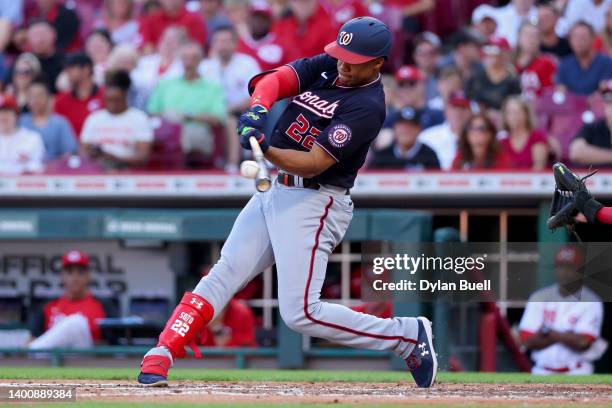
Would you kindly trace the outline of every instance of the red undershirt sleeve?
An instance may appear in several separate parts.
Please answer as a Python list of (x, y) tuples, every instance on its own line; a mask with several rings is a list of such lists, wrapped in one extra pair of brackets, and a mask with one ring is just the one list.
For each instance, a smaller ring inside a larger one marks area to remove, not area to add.
[(607, 224), (612, 224), (612, 207), (602, 207), (596, 214), (596, 218), (599, 222)]
[(278, 100), (299, 94), (299, 82), (296, 74), (294, 70), (288, 66), (282, 66), (275, 70), (261, 74), (253, 78), (249, 86), (252, 90), (251, 94), (250, 105), (261, 105), (269, 109)]

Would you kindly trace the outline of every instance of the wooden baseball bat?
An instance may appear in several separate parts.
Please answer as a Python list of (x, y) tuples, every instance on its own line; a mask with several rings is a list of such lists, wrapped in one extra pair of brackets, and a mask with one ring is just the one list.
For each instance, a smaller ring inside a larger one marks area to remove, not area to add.
[(269, 190), (271, 186), (271, 181), (267, 167), (265, 162), (264, 155), (262, 151), (260, 146), (255, 137), (251, 136), (249, 140), (253, 154), (254, 160), (258, 163), (259, 169), (257, 175), (255, 179), (255, 183), (256, 189), (260, 192), (265, 192)]

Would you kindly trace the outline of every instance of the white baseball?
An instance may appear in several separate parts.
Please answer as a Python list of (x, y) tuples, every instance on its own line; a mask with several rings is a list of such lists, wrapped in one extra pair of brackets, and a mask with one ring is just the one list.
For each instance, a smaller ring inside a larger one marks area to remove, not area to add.
[(259, 165), (254, 161), (250, 160), (246, 160), (241, 163), (240, 168), (240, 172), (243, 177), (251, 179), (255, 179), (257, 176), (259, 169)]

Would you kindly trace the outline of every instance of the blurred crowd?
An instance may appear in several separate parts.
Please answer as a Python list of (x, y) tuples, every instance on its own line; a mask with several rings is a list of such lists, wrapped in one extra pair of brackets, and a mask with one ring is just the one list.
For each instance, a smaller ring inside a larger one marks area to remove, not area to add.
[(388, 111), (386, 123), (370, 153), (367, 166), (371, 169), (543, 169), (551, 160), (568, 159), (578, 165), (612, 165), (612, 0), (514, 0), (506, 1), (460, 0), (13, 0), (0, 2), (0, 173), (11, 174), (48, 172), (203, 169), (234, 171), (245, 156), (235, 133), (236, 118), (248, 105), (247, 82), (253, 75), (291, 61), (321, 53), (325, 45), (334, 40), (339, 27), (354, 16), (371, 15), (383, 20), (394, 32), (393, 54), (383, 70)]

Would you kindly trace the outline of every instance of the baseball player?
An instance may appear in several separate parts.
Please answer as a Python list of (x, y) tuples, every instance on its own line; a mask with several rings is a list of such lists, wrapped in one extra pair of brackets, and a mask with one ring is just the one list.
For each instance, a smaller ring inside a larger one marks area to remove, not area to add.
[[(281, 170), (269, 192), (255, 194), (240, 213), (222, 250), (220, 260), (192, 291), (185, 294), (160, 335), (158, 344), (144, 356), (138, 381), (144, 385), (166, 386), (168, 371), (175, 359), (185, 356), (185, 346), (190, 345), (235, 293), (260, 272), (275, 263), (278, 271), (278, 298), (281, 317), (290, 328), (307, 335), (326, 339), (343, 345), (373, 350), (391, 350), (405, 360), (417, 386), (430, 387), (434, 382), (437, 370), (437, 361), (432, 342), (431, 322), (423, 317), (397, 317), (384, 319), (354, 311), (342, 305), (321, 302), (320, 297), (329, 255), (342, 239), (352, 218), (353, 206), (349, 192), (358, 171), (363, 164), (370, 145), (377, 135), (385, 118), (385, 102), (380, 70), (391, 49), (391, 31), (376, 18), (363, 17), (350, 20), (341, 27), (336, 40), (325, 47), (325, 54), (299, 60), (252, 78), (249, 84), (251, 107), (240, 117), (238, 130), (243, 148), (250, 149), (249, 138), (255, 137), (267, 159)], [(293, 97), (268, 139), (262, 134), (268, 111), (276, 100)]]
[(603, 305), (600, 298), (587, 287), (583, 287), (581, 281), (580, 266), (584, 264), (584, 257), (580, 249), (574, 246), (567, 246), (560, 249), (555, 256), (555, 272), (557, 283), (537, 291), (530, 297), (520, 323), (520, 337), (524, 346), (533, 351), (532, 358), (535, 363), (532, 374), (593, 374), (593, 361), (601, 357), (607, 345), (600, 337), (603, 315)]

